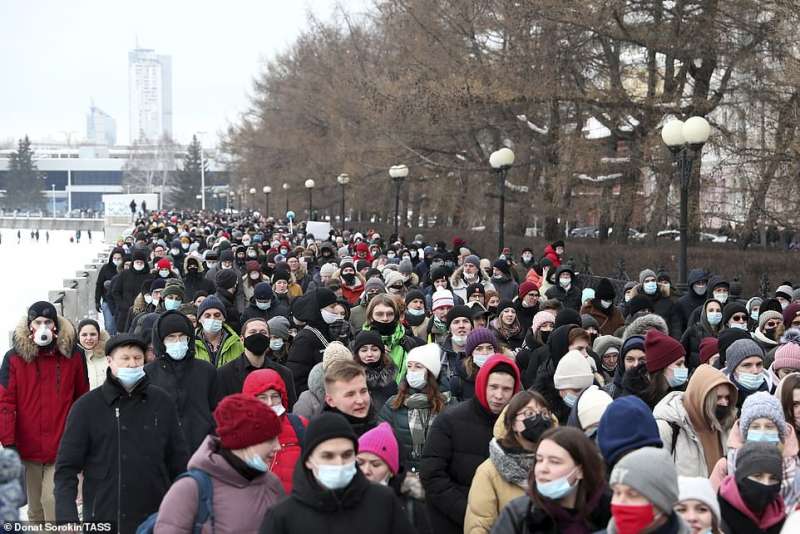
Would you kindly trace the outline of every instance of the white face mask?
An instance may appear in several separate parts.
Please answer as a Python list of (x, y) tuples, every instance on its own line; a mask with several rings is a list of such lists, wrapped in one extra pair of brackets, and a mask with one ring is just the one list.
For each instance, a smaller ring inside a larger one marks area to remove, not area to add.
[(410, 387), (418, 390), (424, 388), (427, 382), (426, 380), (427, 370), (424, 369), (420, 371), (408, 371), (406, 375), (406, 379)]
[(340, 319), (343, 319), (337, 314), (329, 311), (325, 309), (321, 309), (321, 314), (323, 321), (327, 324), (331, 324)]
[(613, 304), (613, 301), (611, 300), (601, 300), (600, 302), (602, 307), (606, 309), (610, 308)]
[(282, 404), (278, 404), (276, 405), (271, 405), (270, 407), (277, 416), (279, 417), (284, 414), (286, 410), (284, 406)]
[(52, 330), (46, 326), (40, 326), (34, 331), (33, 336), (33, 340), (35, 344), (41, 347), (47, 346), (51, 344), (54, 338)]
[(149, 295), (144, 295), (144, 300), (146, 303), (147, 304), (151, 304), (153, 299), (152, 300), (152, 296), (148, 294)]
[(559, 278), (559, 283), (562, 288), (566, 290), (570, 289), (571, 283), (571, 278)]

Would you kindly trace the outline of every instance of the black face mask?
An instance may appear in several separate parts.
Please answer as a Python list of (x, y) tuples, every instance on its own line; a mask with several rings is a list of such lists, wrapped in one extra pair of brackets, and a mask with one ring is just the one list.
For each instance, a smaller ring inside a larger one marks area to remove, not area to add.
[(262, 333), (256, 333), (244, 338), (244, 345), (247, 350), (256, 355), (260, 356), (264, 354), (269, 346), (270, 341), (268, 336)]
[(334, 339), (341, 341), (347, 344), (351, 337), (351, 330), (350, 326), (348, 322), (342, 319), (335, 321), (328, 325), (329, 332)]
[(541, 330), (539, 331), (541, 339), (543, 343), (547, 343), (548, 340), (550, 335), (551, 331), (543, 331)]
[(353, 273), (345, 273), (341, 275), (343, 280), (349, 285), (353, 284), (355, 280), (355, 274)]
[(190, 273), (194, 273), (198, 272), (198, 268), (199, 267), (190, 265), (190, 266), (187, 267), (187, 271)]
[(406, 321), (409, 325), (414, 327), (420, 325), (427, 318), (424, 314), (416, 316), (406, 313), (405, 316)]
[(716, 405), (714, 412), (715, 418), (719, 421), (721, 421), (728, 416), (729, 412), (729, 406)]
[(639, 394), (643, 393), (649, 384), (649, 376), (646, 369), (646, 365), (643, 363), (624, 372), (622, 384), (624, 389), (633, 394), (638, 396)]
[(544, 417), (540, 414), (527, 418), (523, 422), (525, 427), (521, 434), (526, 440), (537, 444), (542, 434), (552, 426), (552, 421)]
[(393, 321), (389, 323), (382, 323), (377, 321), (372, 323), (372, 330), (376, 331), (382, 336), (389, 336), (393, 334), (397, 326), (397, 322)]
[(767, 328), (769, 329), (764, 329), (764, 335), (769, 339), (775, 341), (775, 339), (777, 328)]
[(765, 485), (747, 478), (737, 483), (741, 498), (747, 506), (755, 515), (760, 516), (768, 505), (776, 499), (781, 487), (780, 483), (772, 485)]

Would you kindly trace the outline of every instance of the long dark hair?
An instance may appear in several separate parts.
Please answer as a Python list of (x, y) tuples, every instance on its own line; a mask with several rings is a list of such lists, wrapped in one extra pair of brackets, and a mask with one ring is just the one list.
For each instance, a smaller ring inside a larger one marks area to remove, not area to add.
[(516, 437), (516, 433), (513, 427), (519, 412), (531, 401), (536, 401), (543, 411), (550, 413), (549, 405), (545, 398), (538, 392), (530, 390), (522, 390), (513, 396), (505, 409), (503, 423), (505, 427), (505, 434), (498, 440), (499, 444), (506, 448), (523, 448)]
[[(578, 485), (575, 506), (575, 510), (579, 517), (587, 521), (592, 511), (589, 507), (589, 501), (600, 491), (605, 487), (605, 466), (595, 444), (579, 429), (572, 427), (556, 427), (548, 430), (542, 435), (539, 444), (547, 440), (552, 441), (567, 451), (575, 463), (582, 468), (583, 478)], [(536, 487), (535, 468), (530, 471), (528, 492), (536, 507), (547, 512), (548, 506)]]
[(798, 422), (794, 416), (793, 403), (794, 405), (794, 398), (793, 394), (795, 389), (800, 389), (800, 373), (791, 373), (784, 378), (781, 387), (781, 393), (780, 400), (786, 421), (790, 423), (796, 430), (800, 430), (797, 426)]
[[(444, 408), (446, 403), (446, 399), (440, 390), (437, 382), (437, 378), (428, 370), (426, 370), (426, 385), (423, 390), (427, 397), (430, 406), (431, 414), (439, 414)], [(411, 388), (404, 376), (399, 386), (398, 391), (394, 401), (391, 406), (394, 410), (403, 407), (405, 400), (411, 393)]]
[(648, 384), (642, 394), (642, 399), (652, 409), (670, 391), (670, 386), (665, 375), (667, 368), (663, 368), (650, 374), (650, 379)]

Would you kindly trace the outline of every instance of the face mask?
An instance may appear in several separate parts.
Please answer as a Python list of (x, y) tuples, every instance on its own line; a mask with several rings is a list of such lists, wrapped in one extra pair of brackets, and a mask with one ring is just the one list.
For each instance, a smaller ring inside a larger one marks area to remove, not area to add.
[(527, 418), (523, 422), (525, 428), (521, 433), (522, 437), (531, 442), (538, 443), (542, 434), (552, 426), (552, 421), (544, 417), (540, 414)]
[(752, 391), (757, 390), (763, 383), (765, 378), (763, 373), (758, 374), (746, 373), (737, 373), (737, 382), (741, 385), (746, 389)]
[(713, 326), (715, 326), (719, 325), (722, 319), (722, 313), (720, 312), (711, 312), (707, 313), (707, 319), (709, 324)]
[(413, 316), (420, 316), (425, 315), (425, 310), (423, 309), (418, 309), (408, 308), (406, 311), (407, 314)]
[(164, 306), (167, 311), (173, 311), (179, 309), (182, 303), (181, 301), (174, 299), (164, 300)]
[(264, 333), (257, 333), (246, 337), (244, 340), (244, 347), (253, 354), (258, 355), (264, 354), (269, 345), (269, 339)]
[(280, 404), (269, 406), (278, 417), (279, 417), (285, 413), (286, 411), (285, 407), (281, 404)]
[(714, 415), (719, 422), (726, 418), (729, 412), (729, 408), (727, 406), (717, 405), (714, 410)]
[(549, 482), (541, 483), (537, 481), (536, 486), (539, 493), (546, 498), (553, 500), (559, 499), (571, 493), (576, 489), (577, 483), (573, 485), (569, 483), (568, 477), (572, 475), (572, 472), (568, 475)]
[(264, 311), (268, 310), (271, 306), (271, 301), (264, 302), (256, 301), (256, 307), (260, 310)]
[(257, 280), (261, 278), (261, 273), (256, 271), (252, 272), (251, 272), (250, 276), (251, 280)]
[(755, 321), (758, 321), (759, 315), (759, 310), (753, 310), (750, 315), (751, 319)]
[(247, 254), (248, 257), (251, 258), (255, 258), (257, 257), (257, 253), (254, 251), (249, 251)]
[(382, 336), (391, 336), (395, 331), (397, 327), (397, 322), (393, 321), (389, 323), (376, 322), (372, 322), (372, 329), (379, 333)]
[(427, 383), (426, 379), (427, 373), (426, 369), (419, 371), (408, 371), (406, 374), (406, 379), (410, 387), (414, 389), (420, 390), (424, 388)]
[(184, 250), (188, 250), (190, 246), (188, 243), (182, 243), (181, 248)]
[(552, 331), (544, 331), (540, 330), (540, 332), (539, 332), (543, 343), (547, 343), (547, 341), (551, 332)]
[(39, 326), (33, 334), (33, 342), (41, 347), (45, 347), (53, 342), (53, 331), (45, 326)]
[(169, 276), (170, 272), (170, 271), (166, 269), (161, 269), (163, 270), (159, 270), (159, 276), (162, 278), (166, 278)]
[(522, 256), (522, 260), (526, 263), (530, 263), (530, 262), (532, 259), (532, 255), (528, 254), (523, 254)]
[(387, 258), (392, 259), (396, 257), (395, 253), (393, 252), (388, 252), (387, 254)]
[(409, 253), (412, 258), (416, 258), (417, 256), (417, 250), (415, 249), (413, 249), (409, 251)]
[(767, 430), (760, 430), (750, 429), (747, 433), (747, 441), (760, 442), (766, 442), (776, 444), (780, 442), (780, 438), (777, 431)]
[(563, 397), (563, 400), (565, 404), (571, 408), (574, 407), (577, 401), (577, 397), (576, 395), (572, 393), (568, 393), (567, 395)]
[(728, 293), (720, 292), (713, 292), (713, 297), (721, 303), (723, 304), (727, 301), (728, 297)]
[(280, 350), (283, 346), (285, 342), (281, 339), (273, 339), (275, 340), (270, 340), (270, 345), (269, 345), (271, 350), (276, 351)]
[(683, 385), (688, 379), (688, 368), (684, 367), (677, 367), (672, 370), (673, 376), (668, 379), (668, 383), (672, 388), (677, 387)]
[(184, 359), (187, 353), (188, 349), (188, 340), (171, 343), (165, 343), (165, 349), (168, 355), (174, 360), (178, 361)]
[(742, 323), (731, 323), (730, 326), (730, 328), (735, 328), (743, 330), (745, 330), (747, 329), (747, 325)]
[(355, 462), (344, 465), (317, 465), (317, 470), (314, 474), (318, 482), (325, 488), (329, 490), (336, 490), (344, 488), (350, 483), (356, 472)]
[(172, 256), (180, 254), (180, 249), (176, 248), (172, 248), (171, 251)]
[(657, 289), (657, 283), (655, 282), (647, 282), (643, 284), (643, 286), (644, 292), (649, 295), (654, 295)]
[(774, 341), (776, 336), (777, 328), (765, 328), (764, 331), (765, 336), (769, 339)]
[(135, 263), (134, 262), (133, 267), (135, 271), (140, 271), (144, 270), (145, 267), (144, 264)]
[(476, 366), (481, 367), (483, 366), (490, 356), (491, 355), (481, 354), (473, 354), (473, 362)]
[(212, 269), (216, 267), (217, 266), (217, 262), (212, 261), (208, 261), (210, 262), (207, 262), (207, 267), (210, 269)]
[(345, 273), (341, 275), (343, 279), (348, 285), (352, 285), (354, 283), (355, 279), (355, 274), (353, 273)]
[(613, 301), (611, 300), (601, 300), (600, 303), (603, 308), (607, 309), (611, 307), (613, 303)]
[(153, 299), (151, 295), (144, 295), (144, 300), (146, 303), (147, 304), (151, 304)]
[(223, 270), (232, 268), (232, 263), (230, 262), (223, 262), (222, 264), (222, 268)]
[(221, 331), (223, 323), (223, 321), (218, 319), (206, 319), (201, 322), (204, 332), (214, 334)]
[(145, 376), (145, 373), (143, 367), (137, 367), (133, 368), (119, 368), (117, 371), (117, 378), (122, 385), (127, 388), (130, 388)]
[(268, 468), (263, 459), (258, 455), (254, 455), (254, 456), (244, 461), (247, 465), (255, 470), (262, 472), (267, 472)]
[(288, 251), (287, 249), (283, 248), (282, 247), (279, 251), (281, 255), (287, 255)]
[(644, 505), (624, 505), (611, 503), (611, 512), (618, 534), (638, 534), (654, 521), (654, 514), (653, 505), (649, 503)]
[(559, 283), (562, 288), (566, 290), (570, 289), (571, 283), (571, 278), (559, 278)]
[(691, 287), (693, 287), (693, 291), (699, 296), (701, 296), (705, 295), (707, 290), (707, 286), (705, 285), (695, 285)]
[(784, 310), (788, 307), (788, 303), (784, 301), (783, 300), (780, 304), (783, 311)]
[(123, 261), (121, 260), (112, 260), (113, 265), (114, 265), (117, 267), (121, 266), (123, 263)]
[(323, 321), (327, 324), (331, 324), (337, 320), (341, 318), (339, 315), (329, 311), (325, 309), (321, 309), (321, 314)]
[(193, 265), (189, 265), (187, 268), (187, 272), (191, 273), (195, 273), (199, 270), (197, 266)]
[(758, 516), (761, 516), (766, 507), (777, 498), (781, 487), (780, 483), (772, 485), (765, 485), (747, 478), (736, 483), (741, 497), (747, 507)]
[(467, 336), (452, 335), (451, 338), (453, 344), (460, 346), (464, 346), (467, 340)]
[(627, 293), (624, 297), (624, 301), (629, 303), (632, 298), (632, 296), (628, 294)]

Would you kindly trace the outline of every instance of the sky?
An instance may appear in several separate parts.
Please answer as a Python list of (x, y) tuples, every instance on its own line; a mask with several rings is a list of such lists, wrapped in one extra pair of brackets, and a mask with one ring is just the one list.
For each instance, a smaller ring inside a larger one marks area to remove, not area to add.
[(128, 51), (137, 46), (155, 49), (158, 54), (172, 55), (174, 135), (178, 142), (188, 142), (194, 132), (207, 132), (200, 137), (206, 145), (215, 143), (219, 134), (246, 109), (253, 80), (269, 60), (288, 49), (294, 40), (307, 26), (309, 13), (328, 21), (340, 5), (348, 11), (363, 12), (370, 3), (366, 0), (193, 0), (71, 0), (0, 0), (0, 141), (20, 138), (26, 134), (35, 140), (78, 141), (85, 138), (86, 115), (91, 102), (117, 120), (117, 143), (123, 144), (129, 141), (128, 100)]

